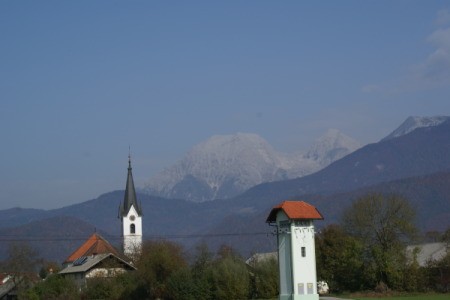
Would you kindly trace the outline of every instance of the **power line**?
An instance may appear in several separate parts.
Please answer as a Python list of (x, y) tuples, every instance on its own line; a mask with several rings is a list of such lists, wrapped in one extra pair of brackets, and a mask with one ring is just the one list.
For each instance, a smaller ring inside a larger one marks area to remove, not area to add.
[[(273, 232), (250, 232), (248, 233), (228, 233), (206, 234), (188, 234), (184, 235), (178, 234), (154, 235), (145, 235), (143, 240), (173, 239), (179, 239), (202, 238), (231, 237), (242, 236), (269, 235)], [(42, 236), (25, 236), (21, 237), (16, 235), (0, 235), (0, 242), (19, 242), (23, 241), (32, 242), (48, 242), (55, 241), (53, 242), (76, 241), (83, 241), (87, 239), (86, 237), (76, 236), (59, 236), (54, 237)], [(120, 240), (123, 238), (120, 236), (109, 236), (107, 240)]]

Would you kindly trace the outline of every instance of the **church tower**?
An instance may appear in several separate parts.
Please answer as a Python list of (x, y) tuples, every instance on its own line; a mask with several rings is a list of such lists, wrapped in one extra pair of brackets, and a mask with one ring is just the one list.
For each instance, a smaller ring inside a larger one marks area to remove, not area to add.
[(125, 255), (131, 256), (135, 253), (139, 253), (142, 245), (142, 212), (140, 207), (137, 202), (135, 189), (133, 180), (130, 155), (129, 154), (128, 167), (128, 172), (124, 200), (119, 209), (119, 218), (121, 218), (122, 224), (123, 250)]

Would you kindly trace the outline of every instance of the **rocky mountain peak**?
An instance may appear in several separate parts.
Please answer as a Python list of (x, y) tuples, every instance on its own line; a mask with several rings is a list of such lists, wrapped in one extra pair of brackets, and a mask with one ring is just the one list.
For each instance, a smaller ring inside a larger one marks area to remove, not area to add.
[[(205, 141), (200, 143), (192, 148), (187, 155), (191, 157), (210, 157), (212, 156), (219, 160), (223, 160), (229, 163), (236, 163), (237, 158), (244, 158), (241, 156), (249, 156), (256, 155), (268, 161), (275, 155), (275, 151), (269, 143), (258, 135), (250, 133), (238, 133), (230, 135), (215, 135)], [(244, 157), (248, 159), (250, 157)]]
[(448, 120), (450, 120), (450, 116), (436, 116), (430, 117), (410, 116), (396, 129), (389, 135), (382, 139), (382, 141), (387, 140), (405, 135), (409, 133), (418, 128), (428, 127), (433, 126), (437, 126)]
[(278, 152), (265, 140), (257, 134), (247, 133), (239, 133), (227, 135), (215, 135), (207, 140), (196, 145), (186, 154), (182, 160), (151, 178), (145, 189), (149, 194), (171, 198), (181, 198), (197, 202), (232, 197), (260, 183), (293, 178), (307, 175), (319, 170), (333, 161), (353, 151), (359, 147), (358, 143), (336, 130), (330, 130), (321, 138), (315, 144), (307, 155), (288, 155)]
[(322, 137), (318, 138), (306, 154), (305, 157), (319, 162), (321, 166), (325, 166), (336, 160), (341, 158), (346, 155), (356, 150), (361, 147), (360, 143), (336, 129), (329, 129)]

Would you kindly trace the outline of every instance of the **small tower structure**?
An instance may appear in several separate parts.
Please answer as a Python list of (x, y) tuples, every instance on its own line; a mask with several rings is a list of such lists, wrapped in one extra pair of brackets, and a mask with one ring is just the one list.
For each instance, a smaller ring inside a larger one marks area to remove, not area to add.
[(121, 217), (122, 225), (123, 250), (125, 255), (129, 256), (133, 256), (136, 252), (140, 252), (142, 245), (142, 213), (141, 208), (137, 201), (132, 172), (131, 161), (131, 157), (129, 154), (127, 179), (124, 200), (119, 209), (119, 219)]
[(313, 220), (322, 220), (323, 218), (319, 211), (313, 206), (303, 201), (284, 201), (272, 209), (266, 221), (267, 223), (276, 225), (277, 231), (278, 256), (279, 266), (280, 293), (279, 300), (318, 300), (319, 296), (317, 290), (316, 264)]

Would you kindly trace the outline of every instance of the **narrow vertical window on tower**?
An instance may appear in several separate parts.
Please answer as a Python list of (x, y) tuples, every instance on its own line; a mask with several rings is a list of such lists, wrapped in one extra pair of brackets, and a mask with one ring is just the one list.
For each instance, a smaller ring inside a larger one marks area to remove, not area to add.
[(301, 247), (301, 253), (302, 257), (306, 257), (306, 248), (305, 247)]
[(132, 223), (130, 226), (130, 232), (131, 234), (135, 234), (135, 224)]

